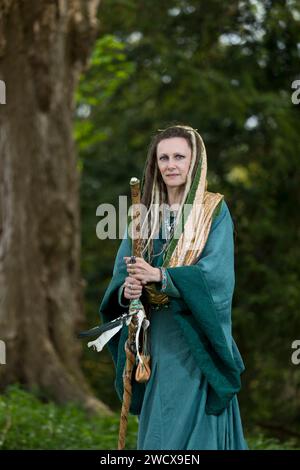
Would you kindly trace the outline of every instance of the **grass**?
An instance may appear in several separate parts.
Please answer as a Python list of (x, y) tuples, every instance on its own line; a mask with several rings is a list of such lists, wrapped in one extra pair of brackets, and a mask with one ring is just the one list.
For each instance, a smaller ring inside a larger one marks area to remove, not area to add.
[[(71, 404), (60, 406), (50, 401), (46, 403), (42, 402), (36, 395), (23, 390), (18, 386), (12, 386), (7, 389), (6, 393), (0, 396), (0, 449), (45, 449), (49, 450), (92, 449), (112, 450), (117, 448), (119, 424), (119, 414), (109, 417), (88, 417), (83, 409), (77, 405)], [(292, 440), (282, 443), (275, 439), (259, 434), (255, 436), (245, 436), (250, 450), (293, 449), (297, 448), (297, 443)], [(137, 417), (129, 415), (126, 449), (135, 450), (136, 446), (138, 423)]]
[[(95, 449), (112, 450), (117, 448), (119, 424), (119, 415), (105, 418), (97, 416), (91, 418), (87, 416), (84, 410), (77, 405), (71, 404), (60, 406), (52, 402), (43, 403), (34, 395), (21, 389), (17, 386), (10, 386), (4, 395), (0, 396), (0, 449), (56, 449), (60, 450), (77, 449)], [(126, 449), (135, 449), (138, 423), (135, 416), (129, 416), (126, 444)]]

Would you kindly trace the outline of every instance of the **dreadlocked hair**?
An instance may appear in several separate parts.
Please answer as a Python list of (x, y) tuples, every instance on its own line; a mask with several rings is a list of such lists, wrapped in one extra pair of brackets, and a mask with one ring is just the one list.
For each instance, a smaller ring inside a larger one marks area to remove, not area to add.
[(196, 172), (202, 149), (202, 143), (199, 138), (197, 133), (193, 132), (193, 129), (187, 126), (178, 124), (170, 126), (156, 134), (152, 138), (148, 149), (146, 161), (143, 174), (141, 187), (142, 191), (141, 203), (147, 210), (142, 219), (141, 235), (142, 247), (142, 256), (148, 255), (148, 260), (150, 263), (153, 250), (153, 239), (158, 232), (161, 219), (160, 208), (161, 204), (167, 204), (168, 200), (168, 196), (166, 186), (158, 168), (157, 159), (157, 146), (162, 140), (177, 137), (185, 138), (192, 152), (192, 158), (190, 168), (187, 177), (184, 194), (178, 211), (176, 223), (178, 223), (180, 213), (185, 201)]

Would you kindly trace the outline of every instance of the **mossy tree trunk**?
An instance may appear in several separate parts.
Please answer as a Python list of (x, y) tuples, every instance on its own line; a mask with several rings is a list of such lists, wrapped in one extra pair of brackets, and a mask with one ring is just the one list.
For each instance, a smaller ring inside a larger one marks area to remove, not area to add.
[(0, 293), (0, 339), (5, 341), (7, 350), (7, 364), (0, 366), (1, 387), (17, 381), (30, 386), (44, 389), (60, 402), (71, 400), (79, 401), (87, 407), (108, 412), (108, 408), (94, 399), (79, 367), (81, 345), (75, 334), (83, 327), (82, 282), (80, 272), (79, 182), (72, 132), (72, 120), (74, 113), (74, 91), (80, 72), (85, 65), (96, 35), (99, 0), (30, 0), (1, 0), (0, 5), (0, 78), (6, 83), (6, 104), (0, 106)]

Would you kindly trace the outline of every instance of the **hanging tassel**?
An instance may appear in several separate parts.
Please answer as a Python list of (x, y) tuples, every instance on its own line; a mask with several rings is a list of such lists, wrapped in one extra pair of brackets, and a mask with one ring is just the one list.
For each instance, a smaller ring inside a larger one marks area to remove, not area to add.
[(151, 322), (145, 317), (142, 324), (143, 330), (143, 339), (142, 354), (138, 355), (140, 359), (136, 369), (135, 378), (137, 382), (143, 383), (148, 381), (150, 377), (151, 373), (150, 362), (150, 353), (148, 345), (148, 328)]
[(145, 311), (141, 309), (142, 310), (139, 310), (136, 316), (137, 320), (137, 328), (135, 340), (136, 342), (136, 353), (137, 357), (136, 360), (140, 363), (142, 363), (142, 359), (139, 352), (140, 337), (139, 339), (141, 329), (144, 321), (146, 318)]

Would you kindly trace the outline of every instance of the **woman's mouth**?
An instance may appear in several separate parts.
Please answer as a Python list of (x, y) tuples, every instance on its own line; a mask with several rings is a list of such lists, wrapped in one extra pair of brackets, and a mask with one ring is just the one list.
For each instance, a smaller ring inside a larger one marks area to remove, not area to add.
[(168, 175), (165, 176), (169, 177), (171, 177), (180, 176), (178, 174), (172, 174)]

